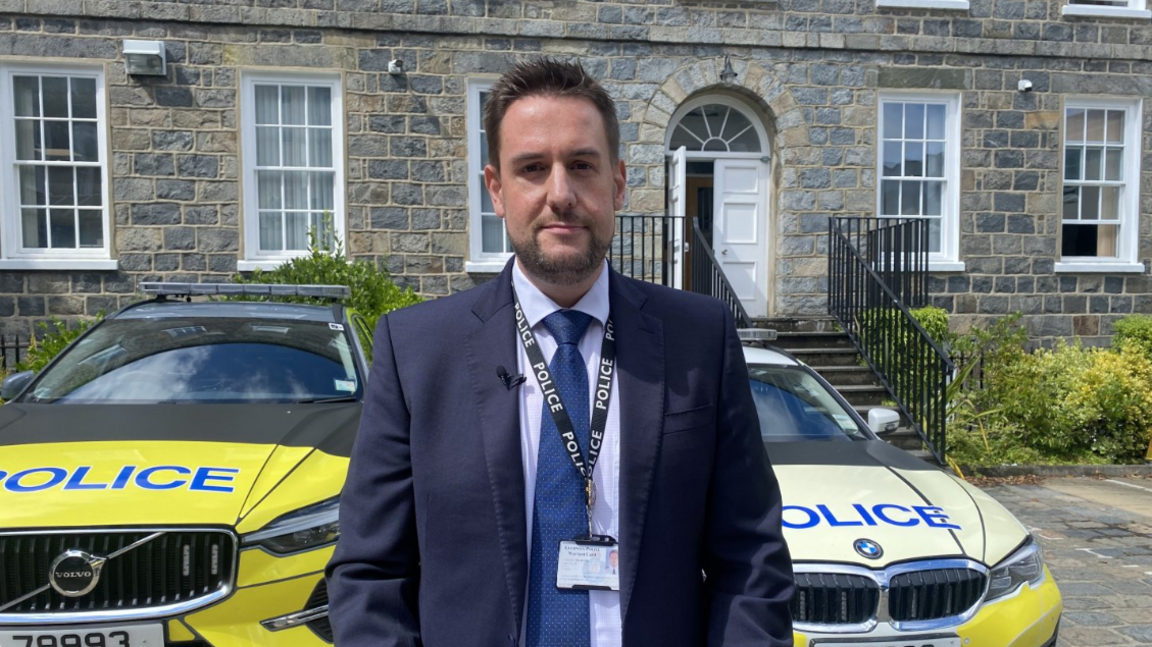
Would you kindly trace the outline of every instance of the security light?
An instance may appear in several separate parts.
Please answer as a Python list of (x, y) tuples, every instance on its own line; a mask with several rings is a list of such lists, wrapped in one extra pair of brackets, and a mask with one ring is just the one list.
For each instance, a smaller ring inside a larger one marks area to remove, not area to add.
[(127, 75), (145, 75), (162, 76), (166, 75), (166, 54), (163, 41), (124, 40), (123, 48), (126, 62)]

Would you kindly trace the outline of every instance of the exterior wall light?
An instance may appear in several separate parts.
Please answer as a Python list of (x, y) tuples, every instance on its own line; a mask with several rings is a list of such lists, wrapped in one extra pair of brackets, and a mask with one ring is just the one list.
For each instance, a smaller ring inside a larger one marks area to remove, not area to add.
[(728, 84), (732, 83), (736, 79), (738, 75), (732, 67), (730, 60), (730, 56), (726, 56), (723, 68), (719, 75), (719, 77), (723, 83)]
[(166, 76), (166, 53), (163, 41), (124, 40), (123, 45), (127, 74), (132, 75)]

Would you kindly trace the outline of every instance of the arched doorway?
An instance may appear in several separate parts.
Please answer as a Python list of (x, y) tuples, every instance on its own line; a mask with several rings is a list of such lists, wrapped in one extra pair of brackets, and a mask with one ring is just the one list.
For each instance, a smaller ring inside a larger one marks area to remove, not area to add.
[(768, 271), (770, 257), (769, 234), (769, 172), (770, 150), (766, 128), (751, 106), (733, 96), (723, 95), (706, 95), (684, 102), (672, 117), (667, 131), (665, 144), (669, 162), (668, 184), (670, 204), (683, 205), (687, 233), (696, 223), (720, 267), (751, 317), (766, 317), (771, 300)]

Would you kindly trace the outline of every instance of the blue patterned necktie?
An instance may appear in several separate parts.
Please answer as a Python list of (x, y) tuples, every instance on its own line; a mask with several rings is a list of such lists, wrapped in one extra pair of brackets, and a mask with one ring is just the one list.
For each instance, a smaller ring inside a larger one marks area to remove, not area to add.
[[(534, 503), (527, 620), (527, 647), (584, 647), (590, 645), (589, 595), (587, 591), (557, 589), (556, 583), (559, 543), (588, 532), (584, 481), (565, 449), (546, 402), (542, 412)], [(573, 424), (582, 450), (586, 452), (590, 436), (589, 395), (587, 368), (577, 346), (592, 319), (588, 314), (572, 310), (562, 310), (549, 315), (543, 321), (557, 343), (557, 349), (549, 365), (551, 375)]]

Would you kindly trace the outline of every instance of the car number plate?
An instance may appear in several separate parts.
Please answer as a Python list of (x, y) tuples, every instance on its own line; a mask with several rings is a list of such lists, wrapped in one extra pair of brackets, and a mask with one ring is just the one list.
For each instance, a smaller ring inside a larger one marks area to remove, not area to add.
[(32, 628), (17, 630), (0, 630), (0, 647), (164, 647), (164, 633), (162, 624), (144, 624), (97, 628), (89, 627), (75, 627), (60, 629)]
[(927, 636), (922, 638), (913, 637), (894, 640), (866, 641), (844, 641), (836, 640), (830, 641), (818, 640), (812, 643), (813, 647), (962, 647), (959, 637)]

